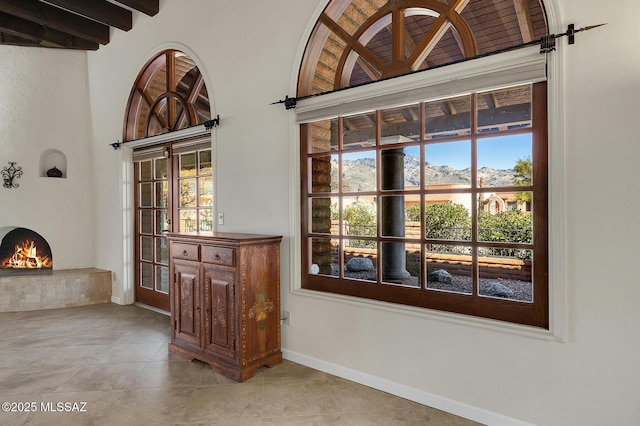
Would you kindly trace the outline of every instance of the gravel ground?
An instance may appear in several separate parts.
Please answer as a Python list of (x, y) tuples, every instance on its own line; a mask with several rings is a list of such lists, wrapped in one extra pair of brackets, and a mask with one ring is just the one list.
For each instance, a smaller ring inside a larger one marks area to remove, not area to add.
[[(514, 295), (509, 299), (514, 300), (532, 302), (532, 283), (527, 281), (502, 279), (494, 279), (480, 278), (480, 293), (482, 296), (482, 290), (488, 283), (498, 283), (512, 290)], [(452, 275), (452, 283), (445, 283), (432, 281), (428, 281), (427, 286), (428, 289), (448, 291), (453, 292), (471, 294), (472, 288), (471, 277), (455, 275)], [(369, 281), (376, 281), (376, 270), (371, 271), (353, 272), (347, 271), (344, 277)], [(338, 266), (334, 264), (332, 267), (332, 276), (339, 276), (338, 271)]]

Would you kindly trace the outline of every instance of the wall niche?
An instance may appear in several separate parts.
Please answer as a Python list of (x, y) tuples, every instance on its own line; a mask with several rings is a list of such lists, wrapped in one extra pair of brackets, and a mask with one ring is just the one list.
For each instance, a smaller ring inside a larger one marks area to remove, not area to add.
[(39, 169), (40, 173), (40, 177), (57, 178), (67, 178), (67, 158), (64, 153), (56, 149), (47, 149), (40, 154), (40, 164)]

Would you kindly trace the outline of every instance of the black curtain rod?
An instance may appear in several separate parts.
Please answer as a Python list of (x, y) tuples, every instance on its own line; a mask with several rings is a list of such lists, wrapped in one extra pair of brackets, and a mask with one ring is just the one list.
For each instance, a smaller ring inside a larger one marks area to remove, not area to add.
[(406, 74), (368, 82), (352, 86), (304, 96), (296, 98), (287, 96), (282, 100), (270, 103), (270, 105), (283, 104), (287, 110), (296, 108), (297, 101), (312, 98), (346, 90), (355, 87), (363, 86), (408, 75), (425, 72), (442, 67), (464, 62), (480, 58), (510, 51), (538, 44), (540, 45), (540, 53), (545, 54), (556, 50), (556, 39), (566, 36), (568, 37), (568, 44), (575, 44), (575, 33), (590, 30), (605, 25), (603, 24), (593, 25), (576, 29), (574, 24), (569, 24), (566, 32), (558, 34), (553, 34), (544, 36), (539, 39), (487, 53), (441, 65), (434, 66), (426, 69), (416, 71)]
[[(219, 126), (220, 122), (220, 118), (218, 114), (216, 117), (212, 119), (196, 125), (185, 128), (178, 130), (183, 130), (198, 127), (196, 126), (204, 125), (206, 130), (210, 130), (215, 127)], [(122, 145), (128, 143), (136, 141), (141, 139), (126, 141), (111, 143), (110, 146), (115, 150), (119, 150)]]

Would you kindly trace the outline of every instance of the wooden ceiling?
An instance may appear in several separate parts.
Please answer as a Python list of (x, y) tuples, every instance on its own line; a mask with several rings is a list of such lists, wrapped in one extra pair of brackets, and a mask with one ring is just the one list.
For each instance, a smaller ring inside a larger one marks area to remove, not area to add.
[(102, 45), (109, 44), (111, 29), (126, 31), (132, 30), (133, 14), (140, 13), (155, 17), (159, 10), (159, 0), (48, 0), (44, 1), (34, 0), (0, 0), (0, 44), (9, 45), (88, 50), (96, 50)]

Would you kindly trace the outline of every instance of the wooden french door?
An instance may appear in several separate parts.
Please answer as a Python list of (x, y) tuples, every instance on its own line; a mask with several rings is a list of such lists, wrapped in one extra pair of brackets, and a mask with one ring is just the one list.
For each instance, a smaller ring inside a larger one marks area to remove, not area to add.
[(208, 138), (175, 142), (134, 151), (133, 157), (135, 182), (135, 301), (169, 311), (169, 258), (167, 232), (190, 232), (211, 231), (213, 227), (213, 189), (211, 144)]

